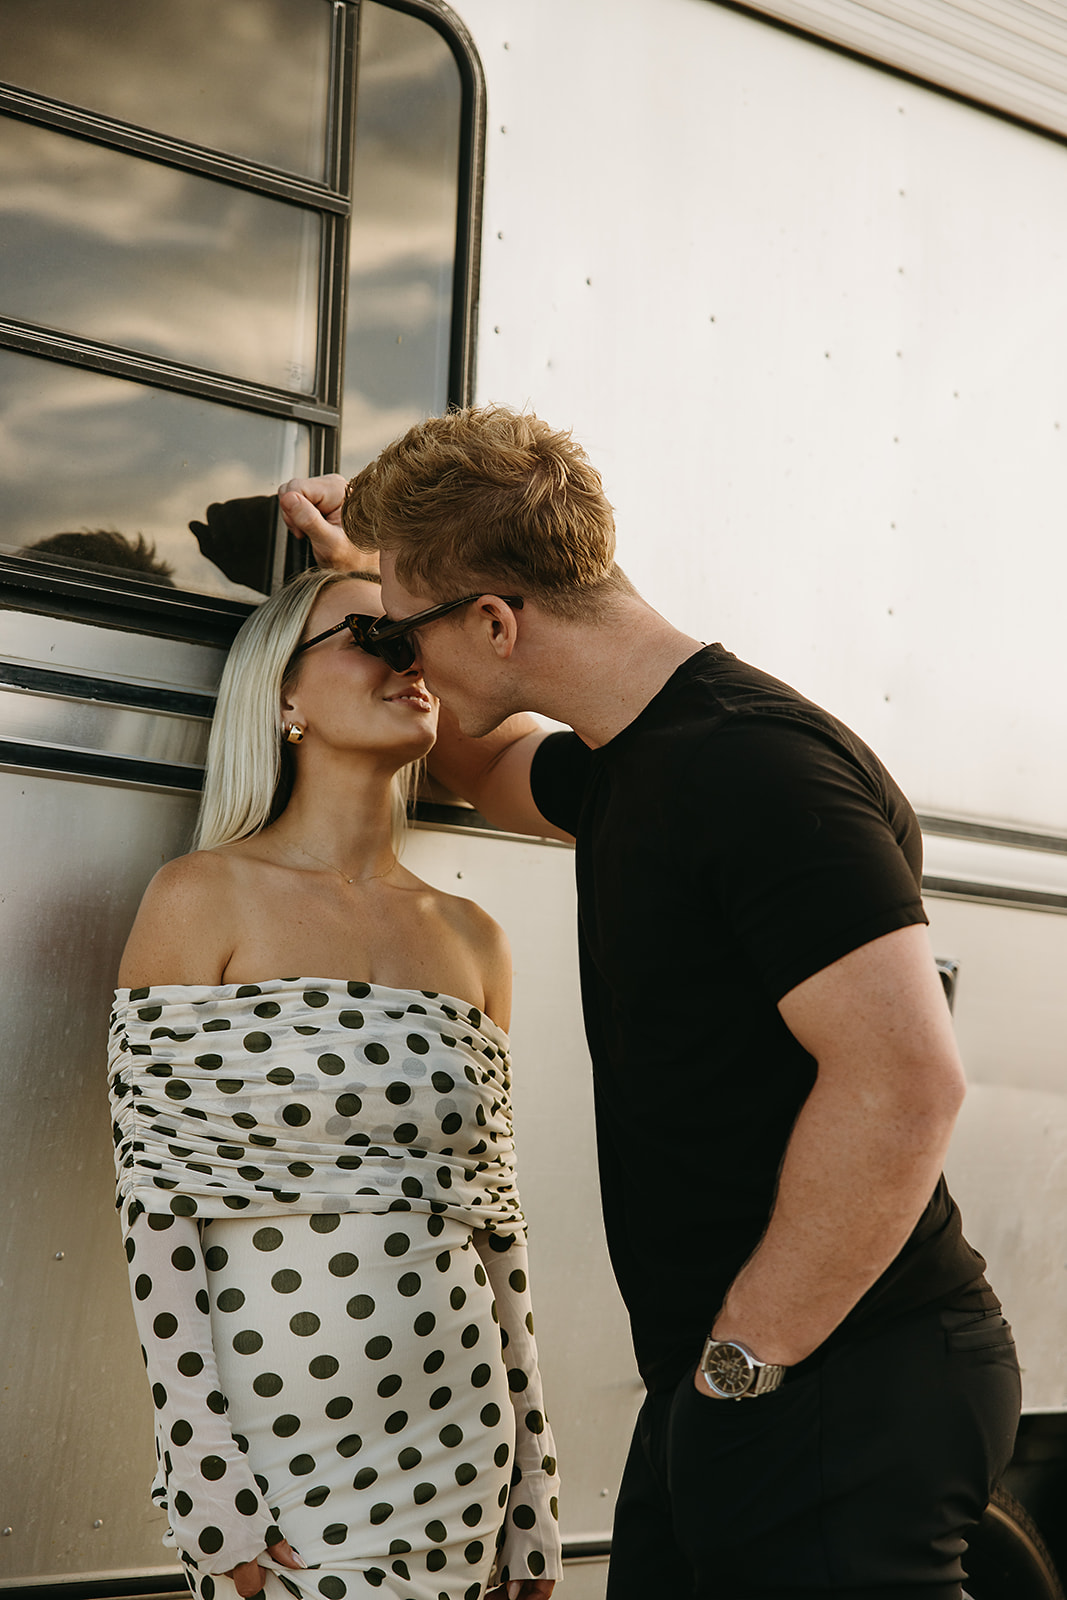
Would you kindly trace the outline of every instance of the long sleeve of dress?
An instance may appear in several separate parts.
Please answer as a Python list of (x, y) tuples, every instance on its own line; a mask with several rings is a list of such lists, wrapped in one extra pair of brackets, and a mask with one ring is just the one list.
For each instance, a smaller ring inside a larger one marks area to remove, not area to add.
[(505, 1518), (501, 1531), (494, 1577), (496, 1584), (529, 1578), (561, 1578), (563, 1574), (558, 1518), (559, 1481), (553, 1437), (545, 1416), (532, 1313), (526, 1240), (521, 1233), (478, 1229), (473, 1237), (494, 1294), (515, 1424), (515, 1446), (512, 1479)]
[(121, 1212), (135, 1315), (154, 1402), (158, 1470), (152, 1499), (166, 1510), (174, 1543), (192, 1565), (216, 1575), (253, 1558), (283, 1537), (264, 1498), (265, 1485), (258, 1482), (229, 1423), (226, 1400), (220, 1389), (211, 1335), (205, 1263), (198, 1223), (191, 1217), (146, 1214), (137, 1202), (126, 1200)]

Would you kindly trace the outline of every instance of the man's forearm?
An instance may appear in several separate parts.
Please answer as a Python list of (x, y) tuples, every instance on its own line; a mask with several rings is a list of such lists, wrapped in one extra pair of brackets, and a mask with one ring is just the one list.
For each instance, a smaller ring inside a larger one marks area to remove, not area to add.
[(483, 737), (473, 738), (462, 733), (447, 707), (441, 704), (437, 741), (427, 759), (427, 766), (432, 777), (451, 792), (477, 806), (483, 791), (504, 754), (522, 738), (541, 731), (534, 719), (523, 713), (510, 717), (496, 729)]
[(545, 732), (532, 717), (519, 713), (482, 738), (472, 738), (460, 732), (455, 721), (442, 704), (437, 743), (427, 760), (431, 776), (453, 794), (469, 801), (495, 827), (511, 832), (564, 840), (571, 837), (548, 822), (537, 809), (530, 789), (530, 772), (534, 754)]
[(951, 1110), (927, 1107), (920, 1115), (898, 1104), (875, 1108), (858, 1096), (852, 1105), (834, 1088), (820, 1090), (818, 1081), (796, 1122), (781, 1170), (776, 1203), (763, 1240), (732, 1283), (713, 1329), (716, 1338), (734, 1338), (749, 1346), (760, 1360), (789, 1365), (801, 1360), (822, 1343), (901, 1251), (937, 1185), (955, 1117)]

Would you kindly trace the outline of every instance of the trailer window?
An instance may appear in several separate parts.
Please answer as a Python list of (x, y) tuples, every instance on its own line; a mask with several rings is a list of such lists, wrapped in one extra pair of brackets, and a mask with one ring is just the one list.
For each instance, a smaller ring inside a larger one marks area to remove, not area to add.
[[(6, 0), (0, 14), (0, 278), (0, 456), (5, 490), (0, 522), (0, 590), (45, 590), (59, 612), (95, 587), (95, 608), (140, 607), (138, 625), (180, 632), (184, 594), (200, 638), (210, 611), (220, 638), (307, 556), (280, 525), (274, 489), (282, 479), (325, 470), (354, 471), (415, 419), (467, 398), (464, 364), (456, 358), (462, 128), (472, 124), (469, 92), (439, 21), (364, 0), (361, 56), (357, 70), (357, 6), (347, 0), (191, 0), (166, 8), (125, 0)], [(151, 598), (161, 584), (175, 592), (153, 621)]]
[(134, 0), (2, 0), (0, 73), (8, 82), (53, 100), (85, 107), (106, 117), (325, 182), (332, 6), (324, 0), (180, 0), (174, 4)]
[(321, 221), (312, 211), (31, 124), (11, 122), (5, 131), (5, 179), (0, 179), (0, 302), (6, 315), (54, 329), (279, 388), (314, 392)]

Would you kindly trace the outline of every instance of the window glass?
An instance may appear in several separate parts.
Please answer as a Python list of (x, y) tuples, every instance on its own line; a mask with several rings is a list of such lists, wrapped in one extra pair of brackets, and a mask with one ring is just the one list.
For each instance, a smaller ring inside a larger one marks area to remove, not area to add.
[(332, 6), (329, 0), (78, 0), (0, 0), (0, 76), (20, 87), (199, 144), (322, 181), (324, 174)]
[(310, 392), (315, 384), (316, 332), (321, 221), (315, 213), (14, 119), (0, 125), (0, 304), (5, 315), (278, 387)]
[(461, 85), (458, 67), (444, 39), (425, 22), (365, 0), (361, 13), (345, 384), (340, 471), (351, 476), (415, 421), (445, 409), (449, 400), (449, 354), (457, 217)]
[[(163, 578), (177, 588), (256, 601), (271, 586), (277, 483), (309, 470), (309, 439), (304, 426), (105, 376), (92, 371), (0, 350), (0, 490), (4, 507), (2, 548), (40, 557), (80, 561), (142, 577), (146, 556), (171, 568)], [(57, 535), (99, 535), (106, 538), (55, 541)]]

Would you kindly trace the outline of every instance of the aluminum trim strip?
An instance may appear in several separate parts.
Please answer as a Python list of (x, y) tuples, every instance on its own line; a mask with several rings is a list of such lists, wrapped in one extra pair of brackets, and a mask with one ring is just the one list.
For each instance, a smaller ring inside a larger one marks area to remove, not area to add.
[(937, 836), (1000, 844), (1015, 848), (1067, 855), (1067, 837), (1003, 823), (990, 823), (977, 820), (925, 814), (918, 814), (918, 820), (923, 833)]
[(214, 713), (215, 701), (213, 696), (143, 684), (118, 682), (83, 673), (19, 665), (0, 661), (0, 687), (57, 698), (66, 698), (154, 711), (210, 721)]
[(83, 697), (55, 697), (21, 689), (0, 688), (0, 736), (21, 745), (64, 751), (79, 751), (197, 770), (203, 766), (210, 727), (206, 718), (157, 709), (150, 710)]
[(992, 905), (1067, 915), (1067, 896), (1046, 891), (927, 876), (923, 876), (923, 893), (932, 897), (971, 901)]
[(2, 612), (3, 657), (9, 664), (47, 668), (105, 680), (116, 684), (155, 685), (172, 691), (183, 690), (213, 700), (225, 660), (225, 650), (211, 644), (170, 640), (144, 632), (134, 633), (19, 609)]
[(38, 774), (47, 773), (63, 778), (115, 784), (128, 788), (197, 793), (202, 787), (203, 773), (201, 768), (177, 764), (168, 764), (72, 748), (66, 749), (0, 738), (0, 769)]

